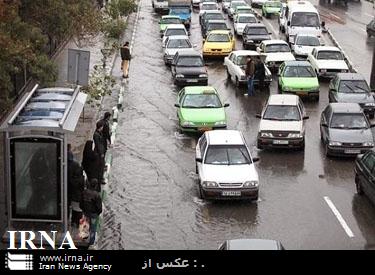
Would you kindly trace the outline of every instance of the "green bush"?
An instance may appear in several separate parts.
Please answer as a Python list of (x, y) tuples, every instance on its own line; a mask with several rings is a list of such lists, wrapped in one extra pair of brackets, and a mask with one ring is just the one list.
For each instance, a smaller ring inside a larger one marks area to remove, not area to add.
[(102, 30), (106, 37), (110, 39), (119, 39), (121, 35), (126, 27), (126, 24), (124, 20), (120, 18), (116, 18), (118, 19), (110, 19), (106, 21), (103, 25), (103, 30)]

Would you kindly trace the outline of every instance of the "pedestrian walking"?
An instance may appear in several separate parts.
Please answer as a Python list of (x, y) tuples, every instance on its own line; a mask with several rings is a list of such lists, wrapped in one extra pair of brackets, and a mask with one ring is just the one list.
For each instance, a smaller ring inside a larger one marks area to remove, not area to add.
[(122, 62), (123, 79), (124, 78), (128, 78), (129, 62), (130, 64), (131, 56), (129, 46), (129, 42), (125, 42), (125, 43), (120, 49), (121, 56)]
[(262, 62), (260, 57), (258, 57), (256, 61), (255, 68), (254, 80), (255, 79), (259, 80), (258, 81), (258, 86), (260, 91), (263, 91), (264, 87), (265, 72), (265, 68), (263, 62)]
[(82, 217), (82, 211), (80, 207), (80, 202), (82, 197), (82, 193), (84, 189), (85, 181), (82, 167), (74, 158), (71, 150), (71, 146), (69, 143), (68, 148), (68, 166), (67, 170), (68, 174), (68, 207), (71, 207), (72, 209), (71, 221), (74, 226), (78, 227), (80, 218)]
[(247, 60), (246, 65), (245, 74), (248, 80), (248, 90), (247, 94), (244, 95), (247, 96), (253, 96), (254, 94), (254, 89), (253, 84), (255, 69), (254, 61), (252, 59), (250, 55), (248, 57), (247, 55)]
[(105, 164), (105, 160), (106, 146), (105, 147), (106, 142), (104, 139), (103, 134), (103, 130), (104, 124), (101, 120), (96, 123), (96, 129), (93, 136), (94, 144), (95, 147), (94, 150), (98, 158), (98, 171), (99, 175), (98, 180), (103, 184), (105, 184), (103, 177)]
[(106, 152), (109, 146), (110, 148), (111, 142), (111, 137), (110, 124), (109, 119), (110, 121), (111, 113), (106, 111), (102, 119), (101, 120), (103, 123), (103, 129), (102, 133), (105, 143), (104, 142)]
[(91, 181), (89, 184), (88, 188), (83, 191), (81, 203), (81, 209), (82, 209), (85, 216), (85, 217), (89, 218), (90, 222), (90, 245), (94, 244), (97, 224), (97, 220), (98, 216), (102, 213), (102, 200), (100, 194), (100, 193), (95, 190), (95, 182)]
[(84, 170), (89, 181), (94, 178), (98, 179), (102, 177), (99, 174), (99, 156), (95, 153), (94, 148), (94, 144), (92, 140), (87, 140), (85, 144), (83, 152), (82, 162), (81, 164)]

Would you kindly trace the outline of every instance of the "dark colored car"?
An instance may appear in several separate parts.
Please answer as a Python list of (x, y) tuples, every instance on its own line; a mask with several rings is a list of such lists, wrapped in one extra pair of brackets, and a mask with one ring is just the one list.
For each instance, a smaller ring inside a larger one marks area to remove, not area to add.
[(273, 240), (259, 239), (235, 239), (233, 240), (228, 240), (223, 243), (219, 248), (219, 250), (285, 250), (285, 249), (281, 243), (281, 242)]
[(247, 24), (243, 32), (243, 45), (244, 49), (249, 50), (256, 50), (256, 47), (264, 40), (270, 40), (271, 38), (270, 34), (271, 34), (267, 29), (264, 24), (260, 23)]
[(172, 75), (175, 85), (179, 86), (194, 85), (208, 85), (208, 77), (207, 70), (205, 66), (203, 58), (201, 54), (194, 50), (183, 50), (177, 52), (173, 58), (171, 67)]
[(222, 11), (214, 10), (207, 10), (200, 18), (200, 24), (203, 31), (203, 25), (209, 20), (226, 20), (221, 12)]
[(371, 202), (375, 204), (375, 152), (371, 150), (366, 153), (362, 155), (358, 155), (355, 164), (355, 181), (357, 193), (361, 195), (365, 194)]
[(375, 19), (373, 19), (368, 25), (367, 23), (366, 29), (368, 37), (373, 36), (375, 36)]
[(331, 81), (329, 87), (329, 102), (350, 103), (358, 103), (363, 109), (366, 114), (370, 116), (370, 118), (374, 118), (375, 108), (375, 100), (373, 95), (365, 79), (361, 74), (355, 73), (338, 73)]
[(209, 32), (213, 30), (230, 30), (230, 28), (229, 28), (224, 20), (208, 20), (207, 22), (202, 29), (202, 34), (203, 38), (206, 38)]
[(320, 126), (321, 141), (325, 148), (325, 152), (326, 156), (354, 156), (365, 153), (366, 151), (371, 150), (374, 146), (373, 133), (372, 135), (371, 127), (375, 126), (370, 124), (362, 109), (358, 103), (330, 103), (324, 110), (321, 115)]

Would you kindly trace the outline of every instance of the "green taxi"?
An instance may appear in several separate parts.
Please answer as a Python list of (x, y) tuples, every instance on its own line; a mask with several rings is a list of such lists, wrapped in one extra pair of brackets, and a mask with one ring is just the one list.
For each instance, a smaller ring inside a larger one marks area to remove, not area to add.
[(279, 93), (290, 93), (295, 94), (301, 96), (306, 96), (311, 97), (318, 101), (319, 99), (319, 83), (318, 78), (314, 70), (311, 65), (308, 61), (286, 61), (280, 65), (278, 76), (278, 87)]
[(223, 104), (216, 89), (210, 86), (189, 86), (184, 88), (179, 92), (176, 105), (174, 106), (178, 108), (177, 113), (180, 130), (183, 132), (202, 132), (215, 129), (225, 129), (227, 126), (227, 120), (226, 113), (224, 108), (229, 106), (229, 104)]
[(182, 22), (179, 16), (171, 15), (164, 15), (166, 16), (162, 16), (159, 22), (160, 34), (162, 36), (167, 26), (171, 24), (182, 24)]
[(262, 16), (264, 16), (268, 18), (273, 14), (279, 15), (278, 14), (280, 13), (282, 5), (280, 1), (266, 1), (262, 6)]

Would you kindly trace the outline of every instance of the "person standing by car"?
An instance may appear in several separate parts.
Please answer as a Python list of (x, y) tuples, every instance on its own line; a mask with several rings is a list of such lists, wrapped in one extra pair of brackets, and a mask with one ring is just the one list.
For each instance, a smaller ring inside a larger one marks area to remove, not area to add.
[(129, 42), (125, 42), (125, 44), (121, 47), (120, 52), (121, 54), (122, 64), (123, 78), (128, 78), (128, 73), (129, 65), (131, 58), (131, 56), (129, 46)]
[(264, 87), (265, 71), (265, 68), (263, 62), (262, 62), (260, 57), (258, 57), (255, 66), (255, 71), (254, 78), (258, 79), (259, 90), (262, 91), (263, 91)]
[(254, 89), (253, 84), (255, 69), (254, 61), (252, 60), (251, 56), (247, 56), (246, 68), (245, 73), (248, 80), (248, 90), (247, 94), (244, 95), (247, 96), (253, 96), (254, 94)]
[(95, 146), (94, 151), (98, 157), (98, 170), (99, 176), (98, 180), (102, 183), (104, 183), (104, 179), (103, 178), (105, 163), (106, 145), (106, 141), (103, 136), (103, 130), (104, 124), (102, 120), (99, 120), (96, 125), (96, 129), (93, 136), (94, 144)]

